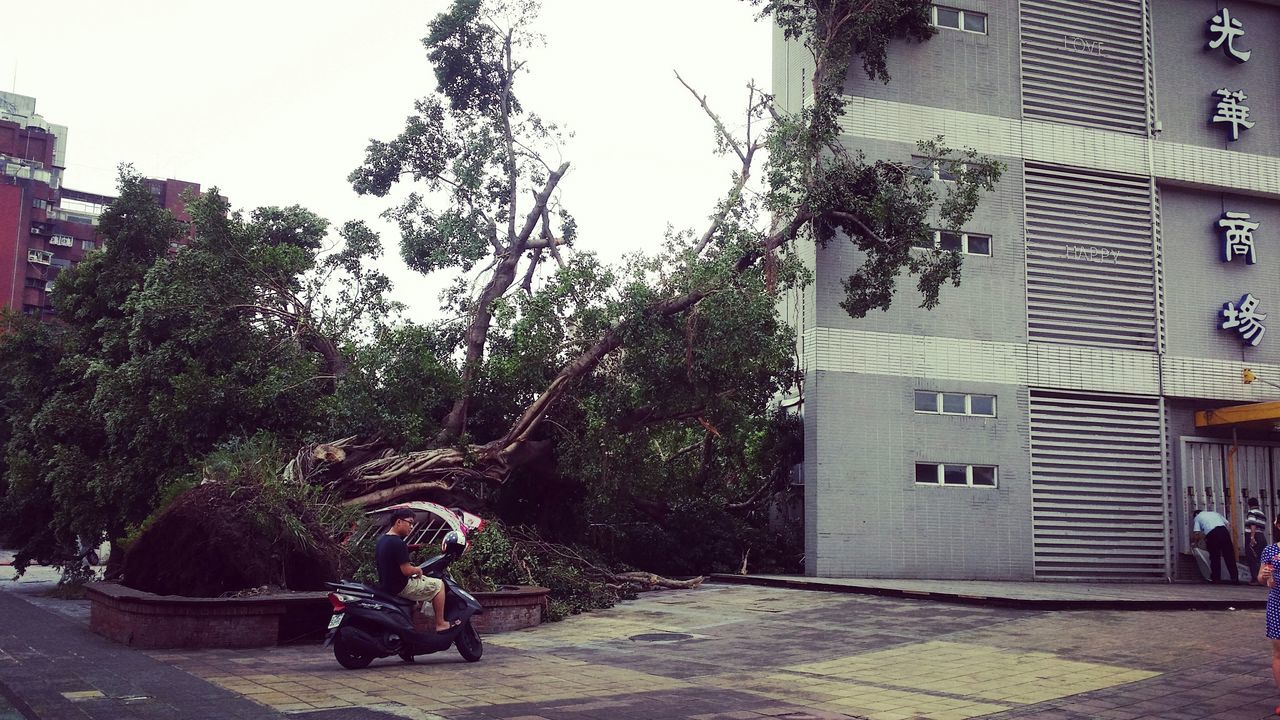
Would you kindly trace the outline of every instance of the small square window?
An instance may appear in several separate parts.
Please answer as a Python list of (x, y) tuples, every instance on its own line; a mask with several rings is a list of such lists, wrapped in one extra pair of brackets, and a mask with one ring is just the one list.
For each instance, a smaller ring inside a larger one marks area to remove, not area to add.
[(963, 465), (944, 465), (943, 474), (943, 485), (968, 485), (967, 472), (967, 466)]
[(942, 393), (943, 403), (943, 407), (942, 411), (945, 413), (962, 414), (966, 414), (966, 395), (961, 393)]
[(988, 416), (995, 417), (995, 397), (987, 395), (970, 395), (970, 412), (973, 415)]
[(937, 161), (929, 157), (917, 156), (913, 155), (911, 158), (911, 173), (915, 176), (927, 180), (933, 180), (937, 179), (938, 166)]
[(975, 466), (972, 466), (972, 485), (977, 486), (992, 487), (996, 487), (996, 467), (992, 466)]
[(932, 18), (933, 24), (939, 27), (953, 29), (976, 34), (987, 34), (987, 16), (982, 13), (938, 6), (934, 5), (932, 9)]
[(938, 484), (938, 465), (930, 463), (917, 463), (915, 466), (915, 482), (919, 484), (930, 484), (934, 485)]
[(917, 238), (912, 241), (912, 247), (930, 249), (935, 248), (935, 238), (931, 232), (929, 236), (922, 238)]
[(915, 411), (934, 413), (938, 412), (937, 401), (938, 393), (931, 391), (916, 391), (914, 401), (915, 407)]
[(935, 6), (935, 21), (937, 26), (957, 29), (961, 28), (960, 12), (957, 10)]
[[(945, 181), (956, 181), (958, 173), (953, 167), (951, 163), (939, 161), (936, 174), (937, 179)], [(958, 172), (963, 172), (962, 166)]]
[(962, 251), (962, 239), (960, 233), (945, 231), (940, 231), (939, 247), (943, 250), (948, 251)]
[(991, 239), (989, 236), (975, 235), (967, 235), (967, 247), (966, 251), (968, 254), (990, 256), (991, 254)]

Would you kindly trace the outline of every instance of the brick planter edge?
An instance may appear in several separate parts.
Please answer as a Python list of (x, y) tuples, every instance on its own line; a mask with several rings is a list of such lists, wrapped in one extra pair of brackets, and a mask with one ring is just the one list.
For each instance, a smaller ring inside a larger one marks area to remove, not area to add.
[(146, 649), (181, 648), (239, 648), (273, 646), (281, 642), (287, 614), (320, 615), (329, 606), (326, 592), (294, 592), (239, 598), (202, 598), (152, 594), (115, 583), (99, 582), (86, 586), (86, 594), (90, 602), (90, 627), (93, 632), (128, 646)]
[(498, 633), (535, 626), (541, 623), (543, 610), (550, 590), (544, 587), (530, 586), (506, 586), (498, 591), (473, 593), (484, 609), (484, 613), (474, 618), (473, 623), (481, 633)]

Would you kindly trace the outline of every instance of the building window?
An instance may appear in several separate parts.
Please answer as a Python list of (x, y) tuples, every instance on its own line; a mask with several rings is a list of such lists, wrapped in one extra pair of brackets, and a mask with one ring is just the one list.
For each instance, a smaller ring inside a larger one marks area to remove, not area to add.
[(991, 236), (972, 233), (959, 232), (947, 230), (933, 230), (931, 241), (928, 239), (915, 242), (913, 246), (928, 249), (938, 249), (970, 255), (991, 256), (992, 252)]
[(972, 11), (963, 10), (934, 5), (932, 9), (932, 24), (938, 27), (958, 30), (978, 34), (987, 34), (987, 18), (985, 14)]
[(964, 172), (968, 167), (967, 163), (952, 161), (944, 162), (936, 159), (920, 156), (912, 156), (911, 161), (912, 173), (918, 177), (947, 182), (954, 182), (958, 176), (958, 172)]
[(46, 200), (38, 198), (33, 198), (32, 203), (32, 207), (37, 209), (46, 210), (48, 209), (48, 203)]
[(995, 396), (991, 395), (916, 390), (914, 394), (915, 412), (920, 413), (996, 417)]
[(86, 251), (95, 249), (96, 245), (93, 240), (81, 240), (81, 249)]
[[(944, 179), (944, 175), (942, 170), (940, 161), (929, 158), (917, 156), (912, 156), (911, 161), (912, 171), (914, 175), (925, 179), (940, 180)], [(949, 171), (945, 174), (947, 180), (954, 180), (954, 173)]]
[(997, 466), (941, 463), (915, 463), (915, 483), (925, 485), (976, 487), (997, 487)]
[(65, 247), (72, 247), (74, 243), (74, 239), (72, 237), (64, 235), (52, 235), (47, 242), (51, 245)]

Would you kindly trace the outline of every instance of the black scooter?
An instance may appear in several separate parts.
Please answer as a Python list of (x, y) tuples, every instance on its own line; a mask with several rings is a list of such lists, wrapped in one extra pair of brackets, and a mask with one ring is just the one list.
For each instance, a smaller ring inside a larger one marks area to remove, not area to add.
[(396, 655), (406, 662), (413, 662), (414, 656), (443, 651), (455, 644), (462, 657), (469, 662), (480, 661), (483, 651), (482, 641), (471, 621), (471, 617), (484, 612), (476, 599), (456, 584), (447, 572), (448, 565), (465, 550), (465, 539), (455, 531), (446, 535), (443, 545), (445, 552), (432, 558), (420, 566), (425, 575), (442, 580), (445, 594), (445, 617), (453, 627), (443, 632), (421, 632), (413, 628), (412, 616), (416, 602), (392, 595), (366, 584), (349, 581), (325, 584), (334, 590), (328, 595), (334, 609), (324, 646), (332, 644), (336, 660), (346, 669), (360, 669), (368, 666), (374, 659)]

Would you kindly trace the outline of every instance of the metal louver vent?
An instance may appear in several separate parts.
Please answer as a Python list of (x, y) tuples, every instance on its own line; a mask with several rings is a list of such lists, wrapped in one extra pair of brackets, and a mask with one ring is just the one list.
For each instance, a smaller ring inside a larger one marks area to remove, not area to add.
[(1142, 135), (1146, 136), (1148, 127), (1145, 61), (1143, 0), (1022, 0), (1020, 7), (1023, 112), (1025, 117)]
[(1158, 399), (1151, 397), (1117, 396), (1030, 389), (1031, 463), (1035, 578), (1073, 580), (1164, 578), (1167, 574), (1164, 515), (1166, 506), (1162, 476)]
[(1145, 178), (1027, 163), (1025, 181), (1028, 338), (1032, 341), (1147, 350), (1154, 349), (1156, 337), (1155, 284), (1150, 182)]

